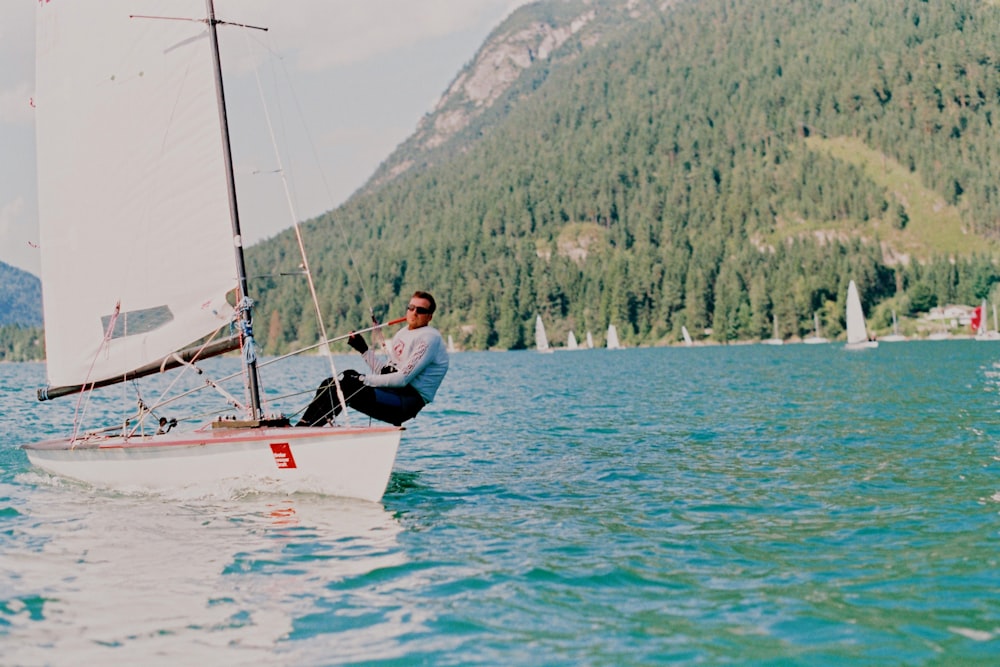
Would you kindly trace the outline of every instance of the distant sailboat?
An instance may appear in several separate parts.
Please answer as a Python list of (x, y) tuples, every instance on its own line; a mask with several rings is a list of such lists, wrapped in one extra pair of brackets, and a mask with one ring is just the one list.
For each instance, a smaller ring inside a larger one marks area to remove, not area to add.
[(878, 342), (869, 339), (862, 307), (858, 291), (855, 282), (850, 280), (848, 290), (846, 311), (847, 329), (847, 342), (844, 348), (851, 350), (873, 349), (878, 347)]
[(686, 327), (682, 325), (682, 334), (684, 342), (686, 346), (692, 346), (693, 342), (689, 332)]
[(453, 353), (456, 351), (455, 346), (452, 335), (449, 334), (447, 341), (447, 350), (449, 353)]
[(825, 338), (820, 335), (820, 327), (818, 313), (814, 311), (814, 335), (810, 337), (803, 339), (802, 343), (809, 344), (820, 344), (829, 343), (829, 339)]
[(906, 340), (906, 336), (899, 334), (898, 327), (898, 322), (896, 312), (895, 310), (892, 311), (893, 327), (893, 333), (880, 339), (883, 342), (901, 342)]
[(620, 344), (616, 328), (614, 324), (610, 324), (607, 333), (607, 349), (622, 349)]
[(567, 342), (567, 349), (571, 350), (575, 350), (579, 349), (578, 343), (575, 336), (574, 332), (570, 331), (568, 335)]
[(586, 335), (586, 345), (588, 349), (593, 349), (594, 345), (592, 333), (589, 330)]
[(997, 313), (995, 305), (993, 308), (994, 330), (988, 330), (986, 323), (986, 302), (984, 298), (981, 305), (977, 310), (979, 311), (978, 318), (978, 326), (976, 332), (975, 339), (979, 341), (993, 341), (1000, 340), (1000, 333), (997, 329)]
[(536, 319), (535, 336), (537, 352), (547, 353), (552, 352), (553, 348), (550, 347), (544, 325), (541, 316), (537, 314)]
[(770, 345), (782, 345), (785, 343), (779, 334), (778, 324), (775, 316), (773, 319), (773, 333), (772, 338), (768, 339), (762, 341), (763, 344)]

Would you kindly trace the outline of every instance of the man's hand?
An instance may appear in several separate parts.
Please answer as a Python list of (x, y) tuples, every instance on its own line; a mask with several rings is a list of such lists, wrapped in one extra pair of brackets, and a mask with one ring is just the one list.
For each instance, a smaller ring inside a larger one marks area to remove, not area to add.
[(345, 369), (342, 373), (340, 378), (341, 382), (348, 381), (352, 381), (363, 382), (363, 376), (359, 374), (359, 372), (353, 369)]
[(363, 337), (355, 333), (351, 333), (347, 340), (348, 345), (362, 354), (363, 354), (369, 349)]

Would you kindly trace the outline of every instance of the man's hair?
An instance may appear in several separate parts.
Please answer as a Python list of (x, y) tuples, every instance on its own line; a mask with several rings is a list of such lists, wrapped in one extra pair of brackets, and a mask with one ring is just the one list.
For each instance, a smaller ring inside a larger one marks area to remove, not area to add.
[(414, 292), (411, 298), (418, 298), (426, 300), (430, 303), (430, 313), (433, 314), (436, 309), (436, 303), (434, 298), (429, 292), (419, 291)]

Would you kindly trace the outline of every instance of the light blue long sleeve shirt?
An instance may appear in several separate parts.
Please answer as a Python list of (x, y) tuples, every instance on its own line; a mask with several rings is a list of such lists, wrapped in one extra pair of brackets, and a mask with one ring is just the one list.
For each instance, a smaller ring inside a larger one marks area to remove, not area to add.
[[(372, 387), (395, 387), (412, 386), (420, 395), (425, 403), (430, 403), (447, 372), (450, 359), (439, 331), (429, 325), (415, 329), (404, 328), (397, 332), (390, 342), (388, 352), (390, 357), (384, 362), (380, 361), (374, 349), (370, 349), (363, 355), (366, 362), (373, 372), (365, 376), (364, 383)], [(378, 374), (379, 370), (388, 363), (393, 365), (397, 370), (387, 374)]]

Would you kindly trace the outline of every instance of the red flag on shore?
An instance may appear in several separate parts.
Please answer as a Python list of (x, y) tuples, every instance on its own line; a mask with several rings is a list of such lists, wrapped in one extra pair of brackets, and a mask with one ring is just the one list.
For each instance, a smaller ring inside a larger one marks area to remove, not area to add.
[(974, 309), (971, 319), (970, 324), (972, 331), (978, 331), (982, 322), (982, 318), (983, 314), (982, 309), (982, 305)]

